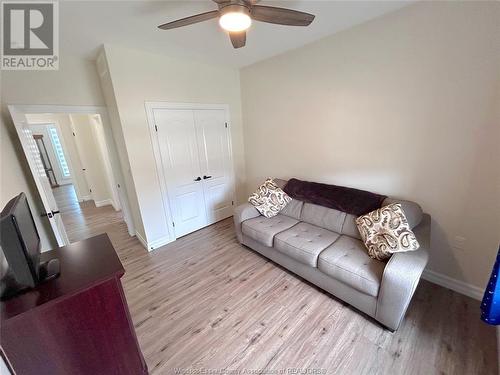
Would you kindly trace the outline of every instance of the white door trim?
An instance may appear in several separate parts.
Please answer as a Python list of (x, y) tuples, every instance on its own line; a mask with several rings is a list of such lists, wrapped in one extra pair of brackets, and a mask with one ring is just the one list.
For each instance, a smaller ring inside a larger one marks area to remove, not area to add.
[(37, 161), (40, 162), (31, 150), (37, 146), (30, 147), (30, 142), (34, 144), (34, 140), (31, 136), (32, 133), (26, 118), (25, 113), (19, 111), (13, 106), (8, 106), (9, 111), (25, 156), (27, 161), (40, 197), (42, 204), (51, 227), (58, 246), (64, 246), (69, 244), (69, 240), (60, 215), (56, 215), (55, 212), (58, 208), (49, 186), (44, 187), (44, 184), (47, 185), (49, 180), (44, 181), (45, 175), (37, 174)]
[[(99, 114), (101, 118), (101, 123), (109, 122), (109, 119), (107, 107), (103, 106), (85, 105), (46, 105), (17, 104), (13, 105), (8, 105), (10, 112), (15, 111), (24, 114), (54, 113), (73, 114)], [(130, 235), (134, 236), (136, 232), (132, 216), (130, 211), (129, 202), (125, 202), (128, 204), (121, 204), (123, 215)], [(114, 189), (117, 189), (117, 186), (113, 186)]]
[[(168, 231), (173, 234), (172, 240), (176, 239), (171, 210), (169, 205), (167, 184), (167, 180), (164, 171), (160, 150), (159, 140), (153, 113), (155, 109), (164, 109), (205, 110), (225, 110), (225, 120), (230, 130), (230, 116), (229, 105), (225, 104), (211, 104), (189, 103), (182, 103), (155, 101), (145, 101), (145, 107), (149, 131), (154, 155), (157, 177), (162, 195), (162, 199), (164, 215), (167, 219)], [(232, 150), (231, 132), (228, 131), (229, 154), (229, 158), (231, 166), (231, 171), (230, 175), (233, 200), (235, 199), (235, 187), (234, 164)]]

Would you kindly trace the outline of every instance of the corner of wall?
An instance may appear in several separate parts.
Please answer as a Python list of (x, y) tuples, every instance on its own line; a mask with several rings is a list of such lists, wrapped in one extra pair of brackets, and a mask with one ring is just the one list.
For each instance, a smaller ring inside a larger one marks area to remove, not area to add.
[(130, 175), (130, 166), (129, 157), (123, 133), (122, 121), (117, 103), (116, 92), (113, 82), (111, 71), (109, 66), (108, 55), (109, 45), (103, 44), (96, 60), (96, 66), (108, 112), (112, 132), (118, 155), (121, 166), (121, 178), (129, 209), (132, 218), (126, 218), (127, 221), (132, 221), (134, 227), (133, 232), (138, 233), (138, 231), (144, 232), (144, 227), (139, 207), (138, 199), (133, 179)]
[(153, 251), (161, 247), (166, 245), (171, 242), (175, 241), (176, 240), (169, 237), (163, 237), (149, 242), (145, 240), (145, 236), (136, 231), (135, 235), (144, 248), (149, 252)]

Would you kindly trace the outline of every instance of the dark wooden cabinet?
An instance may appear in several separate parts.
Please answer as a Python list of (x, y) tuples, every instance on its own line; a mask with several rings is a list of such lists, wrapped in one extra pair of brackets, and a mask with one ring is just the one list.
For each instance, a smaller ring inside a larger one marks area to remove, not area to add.
[(147, 374), (147, 366), (140, 350), (120, 280), (125, 271), (107, 235), (104, 234), (48, 252), (42, 253), (42, 260), (59, 259), (61, 272), (60, 276), (14, 298), (0, 303), (1, 326), (1, 347), (10, 365), (17, 375), (40, 374), (70, 374), (74, 375), (117, 374)]

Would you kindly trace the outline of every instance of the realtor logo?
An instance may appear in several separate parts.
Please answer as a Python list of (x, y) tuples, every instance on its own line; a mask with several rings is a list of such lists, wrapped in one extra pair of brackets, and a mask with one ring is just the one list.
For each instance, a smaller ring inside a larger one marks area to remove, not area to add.
[(58, 70), (58, 3), (54, 1), (23, 2), (19, 1), (3, 1), (1, 5), (2, 13), (2, 45), (1, 68), (5, 70)]

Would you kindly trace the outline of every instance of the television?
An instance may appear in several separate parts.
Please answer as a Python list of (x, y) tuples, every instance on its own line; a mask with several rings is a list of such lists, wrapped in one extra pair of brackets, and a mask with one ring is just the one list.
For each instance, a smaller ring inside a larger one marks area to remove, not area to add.
[(48, 262), (40, 263), (41, 244), (39, 234), (25, 194), (21, 193), (9, 201), (0, 214), (0, 246), (1, 250), (0, 259), (1, 263), (0, 286), (0, 297), (3, 299), (9, 298), (29, 288), (33, 288), (44, 281), (57, 276), (59, 273), (59, 262), (56, 258)]

